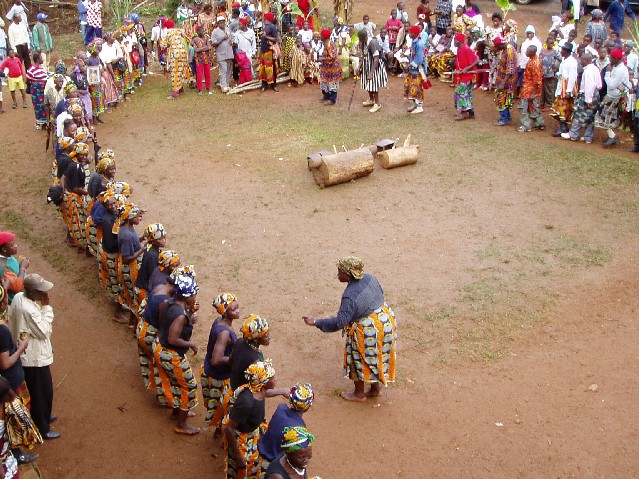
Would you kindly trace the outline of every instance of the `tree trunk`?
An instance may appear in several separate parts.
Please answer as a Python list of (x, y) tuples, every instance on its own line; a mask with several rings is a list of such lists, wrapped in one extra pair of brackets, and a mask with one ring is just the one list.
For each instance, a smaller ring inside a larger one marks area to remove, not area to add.
[[(318, 167), (310, 169), (317, 184), (323, 187), (336, 185), (369, 175), (374, 169), (375, 165), (374, 158), (371, 152), (368, 148), (361, 148), (361, 149), (344, 152), (320, 157), (320, 163)], [(317, 164), (316, 159), (312, 164)]]
[(389, 169), (414, 164), (418, 161), (419, 152), (418, 151), (418, 145), (410, 145), (412, 146), (400, 147), (379, 152), (377, 155), (383, 168)]

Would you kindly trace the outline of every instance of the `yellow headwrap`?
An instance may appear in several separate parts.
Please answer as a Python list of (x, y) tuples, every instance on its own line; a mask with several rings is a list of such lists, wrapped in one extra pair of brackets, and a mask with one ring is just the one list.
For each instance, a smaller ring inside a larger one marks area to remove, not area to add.
[(140, 209), (136, 205), (129, 203), (120, 208), (119, 220), (115, 221), (112, 231), (113, 234), (118, 234), (121, 225), (127, 221), (136, 217), (141, 213)]
[(243, 324), (240, 330), (243, 335), (244, 339), (248, 341), (257, 339), (265, 335), (269, 330), (269, 326), (267, 321), (259, 316), (254, 314), (252, 314), (245, 319)]
[(149, 242), (160, 239), (166, 236), (166, 232), (162, 224), (158, 223), (154, 223), (156, 224), (151, 224), (146, 227), (143, 233), (143, 235)]
[(96, 172), (99, 174), (104, 175), (111, 166), (115, 164), (115, 160), (112, 158), (107, 156), (103, 156), (98, 162), (95, 168)]
[(276, 375), (270, 359), (266, 359), (263, 361), (258, 361), (250, 365), (245, 371), (245, 375), (248, 380), (248, 388), (253, 392), (258, 392)]
[(159, 253), (158, 262), (160, 271), (164, 271), (168, 269), (172, 269), (180, 263), (180, 259), (178, 255), (175, 251), (169, 250), (163, 250)]
[(234, 294), (225, 292), (221, 294), (212, 302), (212, 306), (216, 309), (217, 313), (224, 317), (226, 312), (233, 302), (237, 300), (237, 298)]
[(75, 133), (74, 138), (77, 142), (85, 142), (90, 136), (90, 132), (88, 128), (83, 126), (77, 128)]

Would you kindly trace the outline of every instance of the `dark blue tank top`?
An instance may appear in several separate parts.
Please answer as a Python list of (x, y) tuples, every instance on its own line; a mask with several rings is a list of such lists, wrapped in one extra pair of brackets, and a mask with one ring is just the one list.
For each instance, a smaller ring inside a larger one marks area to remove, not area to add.
[(218, 317), (214, 322), (211, 328), (207, 348), (207, 354), (204, 363), (204, 367), (205, 373), (209, 376), (219, 380), (229, 379), (231, 374), (231, 365), (213, 366), (210, 361), (218, 335), (225, 330), (229, 331), (231, 340), (225, 349), (224, 354), (226, 357), (230, 356), (237, 338), (236, 334), (233, 329), (221, 323), (221, 318)]

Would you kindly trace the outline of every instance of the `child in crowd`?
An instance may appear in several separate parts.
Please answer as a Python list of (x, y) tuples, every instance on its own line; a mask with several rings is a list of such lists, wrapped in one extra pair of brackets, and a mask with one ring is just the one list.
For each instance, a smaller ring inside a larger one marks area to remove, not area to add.
[(234, 51), (234, 59), (238, 66), (239, 70), (239, 75), (238, 84), (243, 84), (252, 81), (253, 78), (251, 61), (245, 52), (237, 48)]
[(559, 68), (561, 62), (561, 58), (558, 52), (554, 50), (555, 37), (549, 34), (545, 42), (539, 55), (542, 65), (543, 83), (542, 94), (540, 102), (541, 110), (545, 111), (551, 107), (554, 101), (557, 82), (556, 74)]
[(24, 77), (22, 75), (22, 61), (16, 56), (16, 52), (12, 47), (8, 51), (8, 57), (0, 64), (0, 68), (4, 73), (8, 75), (8, 84), (13, 103), (12, 108), (17, 109), (16, 89), (19, 89), (23, 100), (23, 108), (27, 108)]

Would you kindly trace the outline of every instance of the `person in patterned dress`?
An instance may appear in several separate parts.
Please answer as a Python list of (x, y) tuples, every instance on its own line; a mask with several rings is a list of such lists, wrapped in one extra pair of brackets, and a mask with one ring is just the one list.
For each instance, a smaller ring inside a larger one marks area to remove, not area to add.
[(189, 41), (182, 30), (176, 28), (172, 19), (169, 19), (164, 22), (164, 27), (168, 29), (159, 42), (161, 47), (167, 49), (167, 65), (171, 75), (172, 81), (172, 93), (169, 99), (177, 99), (184, 88), (184, 84), (190, 80), (191, 74), (188, 62), (188, 54), (186, 45)]
[(495, 86), (496, 90), (495, 97), (495, 101), (497, 109), (500, 114), (500, 118), (495, 124), (495, 126), (504, 126), (511, 123), (511, 116), (510, 109), (512, 108), (513, 100), (517, 82), (517, 58), (515, 49), (512, 44), (499, 37), (494, 39), (493, 44), (498, 54), (498, 60), (496, 72)]

